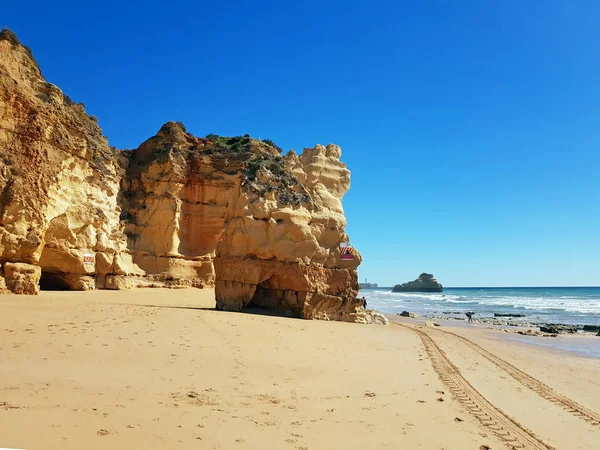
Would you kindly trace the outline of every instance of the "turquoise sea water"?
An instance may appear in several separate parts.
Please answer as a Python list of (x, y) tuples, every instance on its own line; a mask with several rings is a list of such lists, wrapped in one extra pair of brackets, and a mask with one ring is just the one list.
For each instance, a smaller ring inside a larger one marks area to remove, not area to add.
[(405, 310), (423, 315), (442, 315), (447, 312), (463, 314), (467, 311), (474, 311), (477, 317), (493, 317), (495, 313), (505, 313), (526, 314), (524, 319), (513, 319), (529, 322), (600, 325), (600, 287), (546, 287), (524, 288), (445, 288), (443, 293), (392, 293), (391, 288), (362, 289), (359, 294), (367, 299), (368, 307), (382, 312), (394, 314)]

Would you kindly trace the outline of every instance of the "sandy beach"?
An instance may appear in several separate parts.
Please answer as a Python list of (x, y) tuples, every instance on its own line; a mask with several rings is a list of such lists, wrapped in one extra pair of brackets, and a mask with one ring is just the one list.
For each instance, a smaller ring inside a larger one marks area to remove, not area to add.
[(187, 448), (232, 449), (497, 449), (521, 446), (534, 449), (597, 449), (600, 437), (600, 360), (562, 353), (510, 339), (505, 333), (480, 327), (452, 326), (430, 327), (409, 318), (386, 326), (298, 320), (251, 313), (216, 312), (213, 290), (138, 289), (129, 291), (43, 292), (38, 296), (0, 295), (0, 447), (31, 449), (183, 449)]

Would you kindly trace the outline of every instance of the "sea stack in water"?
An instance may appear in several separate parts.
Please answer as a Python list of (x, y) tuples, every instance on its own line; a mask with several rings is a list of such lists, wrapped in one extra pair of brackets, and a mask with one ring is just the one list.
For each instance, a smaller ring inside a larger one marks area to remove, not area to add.
[(45, 81), (29, 49), (21, 45), (13, 32), (3, 30), (0, 35), (0, 289), (25, 294), (37, 294), (39, 287), (66, 290), (123, 289), (138, 287), (215, 287), (217, 309), (236, 310), (252, 305), (276, 310), (282, 314), (299, 318), (385, 323), (385, 316), (362, 308), (356, 269), (362, 259), (357, 251), (341, 254), (341, 248), (348, 249), (342, 198), (350, 186), (350, 172), (340, 160), (341, 150), (337, 145), (318, 145), (297, 155), (291, 150), (285, 157), (273, 142), (244, 136), (229, 138), (212, 135), (200, 139), (187, 132), (181, 122), (169, 122), (134, 151), (119, 151), (109, 146), (95, 118), (87, 114), (82, 103), (75, 103), (57, 87)]
[(443, 286), (438, 282), (432, 274), (422, 273), (416, 280), (397, 285), (393, 287), (392, 292), (443, 292)]

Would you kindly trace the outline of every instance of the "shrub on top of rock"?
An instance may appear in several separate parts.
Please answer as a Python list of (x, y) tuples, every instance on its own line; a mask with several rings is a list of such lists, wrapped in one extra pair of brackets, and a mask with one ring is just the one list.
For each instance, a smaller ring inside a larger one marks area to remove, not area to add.
[(273, 142), (272, 140), (268, 139), (263, 139), (262, 142), (276, 149), (280, 154), (283, 153), (283, 149)]
[(28, 46), (21, 44), (20, 40), (19, 40), (17, 35), (13, 31), (6, 27), (4, 27), (0, 32), (0, 40), (6, 40), (10, 42), (13, 46), (17, 46), (21, 45), (25, 50), (39, 72), (41, 75), (41, 70), (36, 60), (33, 55), (32, 49)]

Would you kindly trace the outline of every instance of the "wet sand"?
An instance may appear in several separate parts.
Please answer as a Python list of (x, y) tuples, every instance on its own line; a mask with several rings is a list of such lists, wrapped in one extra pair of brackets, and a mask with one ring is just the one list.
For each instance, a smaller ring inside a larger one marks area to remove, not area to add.
[(428, 327), (409, 319), (386, 327), (290, 319), (258, 314), (215, 312), (213, 291), (142, 289), (129, 291), (45, 292), (36, 297), (0, 295), (0, 447), (36, 449), (123, 448), (174, 449), (197, 448), (220, 449), (363, 449), (367, 448), (450, 449), (509, 448), (514, 439), (530, 448), (595, 449), (600, 438), (600, 381), (600, 360), (563, 355), (504, 338), (503, 333), (476, 327)]

